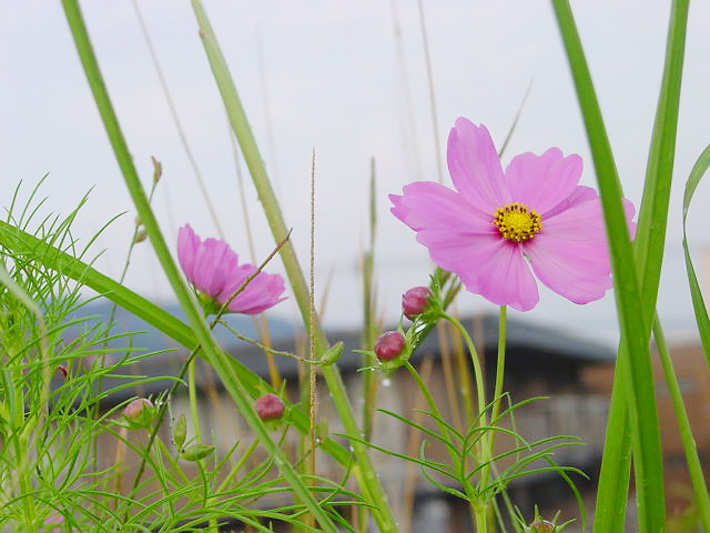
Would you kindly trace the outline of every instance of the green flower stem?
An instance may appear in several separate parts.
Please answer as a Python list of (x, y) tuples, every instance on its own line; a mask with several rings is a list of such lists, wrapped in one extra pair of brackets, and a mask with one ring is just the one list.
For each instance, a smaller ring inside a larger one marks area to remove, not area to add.
[(194, 436), (196, 443), (201, 444), (201, 430), (199, 420), (199, 412), (197, 402), (195, 375), (195, 360), (192, 356), (188, 365), (188, 390), (190, 410), (194, 431)]
[[(498, 338), (496, 374), (491, 412), (491, 424), (496, 425), (502, 402), (503, 388), (505, 368), (506, 336), (507, 316), (507, 307), (501, 305), (499, 315), (499, 334)], [(497, 431), (493, 431), (490, 436), (488, 456), (493, 458)]]
[(225, 478), (220, 485), (216, 492), (218, 494), (222, 494), (226, 489), (229, 484), (233, 481), (237, 474), (239, 470), (243, 467), (246, 462), (251, 456), (256, 449), (259, 442), (257, 439), (254, 439), (252, 443), (246, 451), (242, 455), (240, 459), (233, 467), (230, 472)]
[(653, 333), (666, 382), (678, 425), (682, 443), (694, 492), (696, 505), (704, 531), (710, 531), (710, 497), (699, 458), (696, 444), (693, 437), (690, 423), (683, 400), (683, 395), (676, 376), (660, 322), (657, 315), (653, 327)]
[(163, 269), (191, 325), (208, 361), (212, 364), (239, 410), (296, 495), (314, 516), (323, 529), (334, 533), (339, 531), (332, 520), (318, 504), (313, 495), (290, 463), (281, 449), (271, 438), (268, 430), (254, 409), (253, 401), (240, 381), (227, 355), (217, 347), (197, 305), (180, 275), (151, 209), (122, 134), (99, 69), (78, 4), (76, 0), (63, 0), (62, 4), (86, 75), (127, 186), (137, 210)]
[[(441, 421), (443, 418), (428, 388), (417, 371), (409, 361), (406, 361), (404, 365), (416, 382), (428, 405), (430, 410), (437, 420), (437, 423), (442, 437), (447, 437), (452, 446), (455, 442), (455, 439), (451, 436), (450, 431)], [(452, 460), (454, 461), (456, 468), (459, 468), (460, 462), (456, 456), (452, 454)], [(447, 446), (447, 450), (451, 451)]]
[[(507, 306), (501, 306), (499, 314), (499, 331), (497, 353), (497, 362), (496, 377), (494, 389), (493, 404), (491, 414), (491, 419), (494, 424), (497, 419), (502, 401), (503, 387), (505, 366), (506, 338), (507, 310)], [(490, 446), (493, 446), (493, 438)]]
[[(445, 313), (441, 317), (452, 324), (463, 336), (470, 354), (474, 370), (477, 391), (478, 409), (477, 426), (482, 427), (488, 427), (486, 410), (487, 410), (485, 387), (485, 380), (476, 348), (468, 332), (458, 320)], [(490, 476), (492, 452), (492, 438), (496, 431), (484, 431), (481, 437), (479, 450), (481, 467), (480, 486), (485, 487)], [(487, 500), (480, 500), (480, 507), (473, 505), (476, 517), (477, 531), (485, 532), (488, 524), (489, 509)]]
[[(192, 0), (192, 4), (200, 29), (200, 35), (231, 124), (240, 146), (273, 235), (277, 241), (287, 233), (287, 228), (239, 97), (204, 8), (199, 0)], [(355, 437), (351, 442), (358, 464), (354, 471), (359, 481), (366, 503), (370, 505), (376, 522), (382, 533), (394, 532), (397, 528), (388, 499), (371, 461), (367, 447), (360, 442), (361, 433), (336, 364), (322, 367), (322, 372), (346, 434)], [(316, 354), (323, 354), (329, 345), (317, 319), (311, 325), (310, 312), (310, 295), (292, 244), (288, 241), (281, 251), (282, 260), (307, 331), (313, 332)]]
[[(417, 371), (408, 360), (404, 365), (414, 379), (423, 395), (432, 413), (435, 417), (442, 437), (446, 437), (453, 446), (456, 440), (451, 434), (450, 430), (441, 422), (443, 418), (428, 388)], [(485, 527), (487, 523), (488, 503), (485, 499), (478, 499), (477, 495), (470, 492), (468, 484), (464, 488), (467, 494), (471, 499), (471, 507), (477, 526), (476, 532), (486, 532)], [(463, 456), (463, 463), (447, 445), (447, 450), (452, 460), (454, 467), (458, 470), (465, 468), (466, 456)], [(479, 524), (483, 524), (483, 529)]]
[(476, 386), (476, 391), (478, 407), (478, 415), (479, 425), (483, 426), (487, 426), (486, 403), (486, 398), (483, 372), (477, 351), (468, 332), (458, 320), (444, 313), (441, 318), (452, 324), (457, 331), (463, 336), (470, 354), (474, 370)]

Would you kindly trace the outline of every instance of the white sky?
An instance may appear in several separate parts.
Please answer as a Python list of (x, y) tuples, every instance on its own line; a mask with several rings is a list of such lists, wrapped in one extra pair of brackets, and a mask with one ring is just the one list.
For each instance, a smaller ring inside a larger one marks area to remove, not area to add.
[[(594, 174), (570, 76), (550, 5), (546, 2), (424, 1), (436, 95), (440, 146), (435, 146), (418, 10), (415, 0), (367, 1), (252, 2), (223, 0), (205, 3), (280, 197), (302, 264), (307, 264), (310, 161), (313, 147), (317, 155), (317, 282), (321, 295), (332, 272), (332, 282), (325, 320), (329, 325), (358, 325), (361, 313), (357, 258), (366, 235), (370, 157), (376, 160), (378, 183), (377, 271), (381, 309), (389, 320), (397, 318), (400, 295), (409, 287), (426, 283), (430, 266), (426, 250), (415, 242), (413, 233), (390, 215), (386, 195), (417, 179), (437, 180), (436, 150), (445, 162), (445, 136), (458, 115), (487, 125), (500, 146), (530, 82), (533, 88), (503, 162), (523, 151), (541, 152), (553, 145), (585, 159), (584, 183), (594, 185)], [(42, 188), (50, 210), (66, 214), (91, 187), (92, 195), (76, 225), (75, 233), (87, 240), (114, 214), (128, 212), (105, 232), (96, 250), (107, 249), (96, 267), (115, 278), (120, 274), (133, 225), (134, 212), (82, 71), (59, 2), (0, 0), (0, 193), (4, 208), (20, 179), (26, 192), (47, 172), (52, 175)], [(104, 76), (137, 168), (147, 184), (152, 177), (151, 154), (163, 163), (164, 175), (153, 204), (168, 239), (174, 241), (178, 226), (189, 222), (202, 237), (218, 235), (176, 132), (131, 1), (115, 2), (84, 1), (82, 7)], [(607, 0), (573, 4), (627, 196), (639, 203), (662, 66), (669, 2), (636, 0), (620, 3)], [(228, 241), (245, 260), (249, 257), (233, 159), (223, 108), (205, 58), (189, 1), (151, 0), (139, 4), (178, 113)], [(697, 156), (710, 141), (710, 40), (707, 34), (710, 5), (696, 1), (691, 7), (669, 234), (671, 251), (659, 307), (672, 332), (693, 327), (679, 250), (682, 186)], [(587, 306), (577, 306), (543, 289), (540, 304), (526, 319), (560, 325), (588, 336), (614, 339), (613, 296)], [(127, 285), (158, 301), (169, 299), (169, 289), (147, 244), (136, 248)], [(710, 186), (700, 186), (691, 215), (691, 236), (696, 255), (710, 242), (706, 215)], [(271, 250), (272, 242), (249, 180), (247, 193), (259, 260)], [(459, 310), (496, 309), (476, 295), (461, 294)], [(291, 303), (271, 312), (289, 318), (296, 316)], [(394, 34), (396, 12), (402, 39)]]

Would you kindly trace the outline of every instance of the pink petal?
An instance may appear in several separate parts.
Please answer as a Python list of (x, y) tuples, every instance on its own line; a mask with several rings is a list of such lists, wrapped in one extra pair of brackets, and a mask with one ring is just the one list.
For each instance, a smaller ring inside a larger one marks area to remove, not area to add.
[[(533, 270), (542, 283), (554, 291), (576, 303), (587, 303), (601, 298), (612, 285), (606, 236), (604, 231), (600, 200), (597, 196), (573, 204), (568, 208), (543, 221), (543, 230), (524, 246)], [(627, 212), (629, 223), (633, 212), (633, 205)], [(588, 193), (581, 191), (585, 196), (589, 197)]]
[(521, 247), (501, 238), (496, 229), (487, 234), (467, 234), (463, 228), (458, 234), (445, 229), (426, 229), (418, 233), (417, 240), (428, 248), (433, 261), (443, 268), (457, 274), (468, 291), (480, 295), (498, 305), (508, 305), (522, 311), (531, 309), (538, 302), (538, 294), (535, 280), (523, 257)]
[(606, 246), (580, 241), (570, 241), (540, 234), (525, 248), (535, 274), (542, 283), (552, 290), (578, 304), (584, 304), (602, 298), (607, 290), (612, 287), (608, 257)]
[(466, 118), (459, 118), (449, 135), (447, 153), (448, 168), (455, 187), (469, 203), (484, 212), (493, 214), (497, 208), (510, 202), (511, 196), (508, 187), (504, 181), (502, 167), (494, 145), (489, 133), (485, 126), (476, 126)]
[(199, 248), (195, 261), (192, 281), (196, 288), (211, 297), (217, 296), (224, 290), (228, 272), (237, 266), (238, 257), (225, 242), (214, 239), (206, 239)]
[(189, 224), (185, 225), (178, 230), (178, 258), (180, 265), (188, 280), (192, 280), (194, 269), (194, 262), (197, 251), (201, 242), (199, 238), (194, 232)]
[(458, 193), (442, 185), (431, 182), (415, 182), (404, 187), (403, 195), (389, 195), (390, 200), (395, 204), (391, 211), (394, 215), (412, 229), (418, 231), (425, 228), (444, 227), (460, 232), (464, 227), (467, 231), (489, 232), (491, 225), (492, 215), (488, 213), (483, 213), (471, 205)]
[[(259, 272), (229, 304), (228, 309), (231, 312), (247, 314), (258, 314), (284, 300), (281, 296), (285, 290), (284, 279), (279, 275)], [(222, 304), (228, 301), (235, 292), (243, 285), (245, 281), (257, 268), (253, 265), (245, 264), (232, 271), (229, 279), (222, 294), (217, 297), (217, 303)]]
[(582, 172), (582, 161), (580, 157), (573, 154), (565, 158), (559, 148), (552, 148), (539, 156), (529, 152), (516, 156), (510, 163), (505, 172), (505, 179), (511, 191), (513, 201), (526, 205), (541, 215), (545, 213), (570, 196), (577, 186)]
[(503, 246), (499, 246), (489, 260), (476, 266), (476, 284), (466, 285), (467, 290), (480, 294), (491, 302), (501, 306), (505, 305), (521, 311), (527, 311), (531, 309), (537, 304), (539, 297), (536, 282), (524, 258), (521, 246), (502, 240)]
[(555, 207), (544, 213), (540, 213), (544, 219), (552, 217), (559, 213), (568, 209), (579, 203), (599, 197), (597, 193), (593, 188), (585, 186), (577, 186), (569, 196), (560, 202)]

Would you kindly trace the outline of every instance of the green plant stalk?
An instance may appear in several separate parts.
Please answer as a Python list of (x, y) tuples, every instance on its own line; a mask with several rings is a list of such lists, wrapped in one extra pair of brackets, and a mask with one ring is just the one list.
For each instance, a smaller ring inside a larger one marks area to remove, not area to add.
[[(200, 347), (194, 332), (185, 324), (161, 308), (108, 277), (98, 272), (90, 266), (33, 236), (3, 221), (0, 221), (0, 244), (5, 247), (18, 253), (32, 254), (38, 263), (55, 270), (103, 295), (110, 300), (148, 323), (190, 351)], [(240, 381), (252, 397), (266, 392), (278, 392), (249, 369), (235, 359), (231, 359), (231, 363)], [(348, 467), (350, 454), (338, 443), (326, 436), (322, 436), (320, 447), (342, 466)], [(291, 421), (296, 429), (303, 433), (308, 431), (309, 425), (307, 416), (296, 406), (287, 404)]]
[[(279, 206), (236, 89), (202, 4), (199, 0), (191, 0), (199, 26), (203, 45), (233, 128), (251, 175), (274, 238), (278, 241), (287, 231)], [(359, 468), (355, 468), (365, 500), (372, 506), (373, 516), (382, 533), (396, 531), (397, 527), (387, 497), (370, 459), (367, 447), (359, 442), (361, 435), (352, 407), (347, 396), (343, 382), (336, 365), (322, 366), (323, 375), (347, 435), (355, 437), (351, 442)], [(327, 341), (318, 321), (310, 322), (309, 302), (310, 296), (292, 244), (288, 241), (281, 251), (282, 260), (307, 331), (313, 331), (316, 353), (320, 356), (328, 347)]]
[(323, 529), (335, 533), (337, 528), (331, 519), (320, 506), (277, 444), (273, 442), (266, 427), (255, 411), (251, 398), (237, 377), (227, 355), (217, 347), (197, 305), (180, 275), (167, 247), (137, 174), (114, 112), (99, 69), (78, 4), (76, 0), (63, 0), (62, 4), (88, 81), (128, 189), (163, 269), (192, 327), (208, 361), (212, 364), (238, 408), (297, 496), (314, 516)]
[(710, 497), (699, 458), (696, 444), (693, 437), (691, 425), (684, 405), (682, 392), (676, 375), (673, 368), (672, 362), (663, 331), (657, 315), (653, 327), (653, 333), (668, 389), (670, 398), (674, 409), (683, 448), (694, 492), (696, 505), (704, 531), (710, 531)]
[(478, 408), (478, 417), (480, 425), (487, 426), (486, 403), (486, 398), (483, 372), (477, 351), (468, 332), (459, 321), (448, 314), (444, 313), (441, 318), (447, 321), (464, 337), (472, 362), (474, 370), (476, 386), (476, 392)]
[[(491, 412), (491, 421), (494, 423), (498, 416), (502, 400), (505, 367), (506, 345), (507, 307), (501, 306), (499, 312), (499, 330), (497, 352), (496, 376), (494, 388), (493, 404)], [(493, 436), (490, 443), (490, 452), (492, 455), (495, 439)], [(492, 433), (495, 437), (495, 432)]]
[[(376, 184), (375, 161), (372, 157), (371, 164), (369, 214), (369, 248), (363, 253), (362, 262), (363, 296), (363, 331), (361, 343), (363, 367), (372, 369), (376, 363), (376, 358), (370, 352), (376, 340), (375, 308), (374, 269), (374, 257), (377, 219), (376, 212)], [(361, 384), (364, 398), (362, 409), (362, 431), (364, 440), (369, 441), (372, 435), (372, 428), (377, 398), (378, 380), (373, 370), (363, 371)], [(368, 510), (361, 506), (357, 508), (358, 518), (358, 525), (361, 533), (367, 533), (369, 526), (369, 517)]]
[[(608, 241), (610, 246), (612, 271), (614, 275), (622, 343), (626, 349), (620, 351), (620, 357), (626, 357), (629, 363), (629, 372), (622, 373), (631, 426), (631, 439), (634, 450), (639, 522), (639, 531), (663, 531), (665, 527), (665, 508), (663, 466), (655, 394), (648, 343), (650, 333), (643, 310), (656, 307), (654, 302), (642, 302), (633, 250), (628, 235), (622, 201), (621, 186), (582, 47), (568, 0), (552, 0), (577, 91), (597, 175)], [(616, 490), (602, 484), (600, 491)], [(598, 526), (597, 531), (607, 530)]]
[[(471, 337), (461, 323), (449, 315), (444, 313), (441, 318), (452, 324), (459, 332), (463, 336), (470, 354), (474, 370), (477, 391), (478, 411), (477, 423), (481, 427), (488, 427), (486, 410), (487, 408), (484, 377), (477, 351)], [(495, 432), (486, 431), (480, 438), (480, 455), (479, 460), (481, 464), (480, 486), (485, 487), (490, 477), (491, 471), (492, 446), (491, 441)], [(481, 508), (473, 507), (477, 524), (480, 520), (482, 525), (477, 525), (478, 531), (486, 531), (489, 513), (488, 500), (484, 499), (480, 501)]]
[[(375, 357), (369, 352), (374, 347), (376, 326), (375, 321), (374, 287), (374, 260), (376, 224), (375, 177), (374, 158), (371, 162), (370, 197), (369, 208), (370, 216), (369, 249), (364, 252), (362, 260), (363, 292), (363, 323), (364, 329), (361, 349), (367, 353), (362, 354), (364, 368), (373, 368), (376, 363)], [(377, 396), (377, 381), (374, 371), (364, 371), (362, 375), (362, 385), (364, 400), (362, 408), (363, 426), (363, 435), (365, 440), (369, 441), (371, 437), (373, 420)]]
[[(424, 397), (431, 412), (435, 416), (441, 436), (447, 438), (452, 445), (456, 441), (451, 435), (450, 430), (441, 421), (443, 418), (429, 390), (419, 374), (408, 360), (404, 365), (415, 381), (419, 389)], [(478, 495), (469, 493), (469, 486), (467, 483), (464, 488), (468, 497), (470, 498), (471, 509), (477, 529), (477, 533), (485, 533), (487, 525), (487, 519), (489, 506), (487, 499), (478, 498)], [(458, 470), (465, 468), (461, 461), (451, 449), (447, 447), (450, 456), (455, 469)], [(464, 454), (462, 460), (466, 459)]]
[(199, 412), (197, 404), (196, 382), (195, 377), (195, 360), (193, 356), (188, 365), (188, 388), (189, 402), (195, 440), (198, 445), (202, 443), (200, 423), (199, 420)]

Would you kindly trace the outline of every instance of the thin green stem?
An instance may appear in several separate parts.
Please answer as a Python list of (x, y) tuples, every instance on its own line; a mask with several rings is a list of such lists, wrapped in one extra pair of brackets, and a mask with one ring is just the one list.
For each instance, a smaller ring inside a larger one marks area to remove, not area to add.
[[(435, 418), (442, 437), (446, 437), (452, 445), (456, 442), (449, 429), (441, 422), (443, 418), (436, 403), (426, 385), (419, 374), (408, 360), (404, 365), (416, 382), (430, 409)], [(471, 509), (474, 515), (477, 524), (481, 523), (486, 524), (488, 511), (489, 507), (486, 500), (479, 500), (476, 494), (472, 494), (467, 482), (464, 487), (468, 495), (471, 499)], [(448, 451), (453, 463), (453, 467), (460, 472), (465, 469), (466, 455), (459, 457), (455, 454), (453, 450), (447, 446)], [(476, 530), (485, 532), (485, 528)], [(466, 476), (462, 475), (463, 480)]]
[[(470, 354), (474, 370), (477, 391), (478, 411), (477, 424), (481, 427), (488, 427), (486, 408), (485, 378), (476, 348), (468, 332), (458, 320), (444, 313), (441, 318), (452, 324), (459, 332), (463, 336)], [(479, 455), (479, 460), (481, 464), (481, 481), (480, 486), (485, 487), (490, 476), (492, 449), (491, 440), (496, 431), (484, 431), (480, 438)], [(489, 507), (487, 498), (482, 500), (472, 506), (476, 518), (477, 532), (486, 532), (488, 523)]]
[[(507, 306), (501, 306), (499, 317), (499, 331), (497, 353), (497, 363), (495, 384), (494, 389), (493, 404), (491, 414), (491, 419), (494, 423), (497, 418), (502, 401), (505, 366), (506, 344)], [(491, 439), (491, 447), (492, 449), (494, 439)]]
[(251, 456), (256, 449), (259, 442), (257, 439), (254, 439), (252, 443), (246, 451), (242, 455), (239, 461), (236, 463), (220, 485), (216, 493), (218, 494), (222, 493), (233, 480), (236, 476), (239, 470), (243, 467), (246, 462)]
[(188, 364), (188, 390), (190, 410), (194, 432), (194, 436), (196, 443), (201, 444), (201, 432), (199, 418), (199, 412), (197, 402), (197, 398), (195, 376), (195, 360), (193, 356)]
[(460, 322), (456, 319), (447, 314), (443, 314), (441, 318), (452, 324), (457, 331), (462, 335), (466, 343), (472, 362), (474, 370), (474, 375), (477, 391), (476, 391), (478, 407), (479, 424), (482, 426), (487, 426), (486, 403), (486, 396), (485, 391), (484, 378), (480, 360), (474, 344), (469, 334)]

